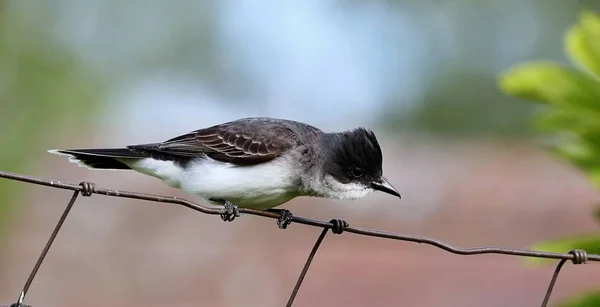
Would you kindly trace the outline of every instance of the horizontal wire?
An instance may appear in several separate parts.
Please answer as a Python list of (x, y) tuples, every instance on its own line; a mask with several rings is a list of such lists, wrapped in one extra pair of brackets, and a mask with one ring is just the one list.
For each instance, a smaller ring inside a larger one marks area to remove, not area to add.
[[(566, 253), (546, 252), (540, 251), (489, 246), (468, 248), (462, 248), (456, 247), (439, 240), (428, 237), (376, 230), (349, 225), (343, 230), (346, 232), (367, 236), (391, 239), (430, 245), (454, 254), (463, 255), (497, 254), (530, 257), (554, 259), (574, 260), (577, 255)], [(222, 209), (217, 207), (211, 207), (200, 205), (182, 198), (124, 191), (114, 189), (96, 188), (93, 193), (102, 195), (176, 204), (207, 214), (216, 215), (223, 213)], [(85, 189), (81, 185), (31, 176), (2, 171), (0, 171), (0, 178), (4, 178), (41, 185), (51, 187), (75, 191), (82, 191)], [(301, 224), (325, 228), (333, 228), (333, 223), (325, 221), (296, 216), (293, 216), (292, 221)], [(281, 217), (281, 213), (270, 211), (265, 211), (246, 208), (239, 208), (240, 213), (276, 219)], [(590, 254), (586, 256), (588, 261), (600, 261), (600, 255), (594, 254)]]

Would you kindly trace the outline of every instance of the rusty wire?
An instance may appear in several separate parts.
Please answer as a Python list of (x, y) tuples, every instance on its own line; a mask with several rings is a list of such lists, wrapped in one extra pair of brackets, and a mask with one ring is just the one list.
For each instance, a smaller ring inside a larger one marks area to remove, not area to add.
[[(286, 306), (291, 306), (297, 294), (312, 261), (325, 236), (330, 229), (336, 234), (347, 232), (360, 235), (412, 242), (431, 245), (451, 253), (461, 255), (496, 254), (529, 257), (555, 259), (561, 260), (555, 270), (545, 295), (541, 306), (546, 307), (558, 276), (565, 262), (569, 260), (575, 264), (583, 264), (589, 261), (600, 261), (600, 255), (588, 254), (583, 250), (572, 250), (566, 253), (546, 252), (531, 250), (496, 247), (491, 246), (468, 248), (460, 248), (432, 238), (421, 236), (390, 232), (351, 226), (345, 221), (334, 219), (329, 222), (297, 216), (293, 216), (291, 221), (296, 223), (323, 228), (321, 233), (312, 249), (290, 296)], [(22, 303), (33, 280), (57, 234), (80, 193), (84, 196), (90, 196), (94, 194), (176, 204), (189, 208), (202, 213), (213, 215), (223, 215), (223, 209), (216, 207), (210, 207), (197, 204), (181, 198), (124, 191), (112, 189), (98, 188), (91, 182), (83, 182), (76, 184), (8, 172), (0, 171), (0, 177), (13, 180), (62, 189), (75, 191), (71, 198), (33, 268), (16, 302), (9, 307), (27, 307)], [(276, 219), (280, 218), (280, 212), (273, 210), (264, 211), (246, 208), (239, 208), (240, 213), (253, 215)]]

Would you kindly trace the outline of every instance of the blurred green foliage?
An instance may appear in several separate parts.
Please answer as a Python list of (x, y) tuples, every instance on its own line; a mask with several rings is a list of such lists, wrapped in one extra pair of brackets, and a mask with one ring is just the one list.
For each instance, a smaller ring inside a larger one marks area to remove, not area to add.
[[(43, 9), (38, 7), (39, 14), (32, 16), (29, 5), (40, 5), (21, 1), (1, 1), (0, 6), (0, 131), (0, 169), (15, 172), (25, 172), (29, 169), (35, 169), (41, 155), (45, 155), (50, 144), (46, 141), (50, 135), (54, 135), (65, 127), (79, 127), (88, 120), (94, 111), (94, 107), (101, 97), (103, 82), (88, 69), (78, 57), (66, 50), (56, 41)], [(11, 208), (16, 195), (28, 188), (24, 185), (6, 180), (0, 180), (0, 233), (4, 227), (9, 227), (6, 222), (12, 213)]]
[[(533, 62), (517, 66), (504, 73), (500, 80), (500, 87), (507, 93), (511, 95), (545, 104), (535, 121), (538, 129), (554, 137), (551, 147), (553, 152), (577, 166), (587, 174), (595, 185), (600, 187), (600, 16), (588, 11), (581, 13), (579, 22), (568, 31), (565, 37), (565, 49), (571, 61), (578, 65), (577, 69), (550, 62)], [(536, 244), (534, 248), (547, 251), (563, 252), (573, 249), (584, 249), (589, 253), (600, 253), (600, 232), (555, 240)], [(560, 306), (569, 307), (600, 306), (600, 292), (584, 295), (576, 299), (561, 303)], [(593, 214), (600, 223), (600, 209)], [(531, 259), (535, 263), (547, 263), (548, 261)]]
[(581, 307), (600, 306), (600, 292), (596, 292), (598, 293), (595, 293), (583, 296), (558, 304), (558, 307)]

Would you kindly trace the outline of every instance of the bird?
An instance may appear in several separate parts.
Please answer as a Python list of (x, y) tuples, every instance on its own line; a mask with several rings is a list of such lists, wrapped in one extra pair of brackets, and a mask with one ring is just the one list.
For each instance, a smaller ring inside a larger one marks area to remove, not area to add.
[(250, 208), (260, 210), (277, 210), (282, 216), (278, 221), (279, 228), (285, 228), (293, 216), (289, 210), (275, 208), (297, 197), (304, 196), (340, 200), (355, 200), (363, 198), (375, 191), (379, 191), (401, 198), (400, 194), (383, 175), (383, 160), (381, 148), (373, 131), (364, 127), (337, 132), (327, 132), (308, 124), (287, 119), (267, 117), (247, 117), (195, 130), (161, 142), (126, 146), (120, 148), (53, 149), (47, 152), (69, 156), (69, 161), (90, 169), (113, 170), (130, 170), (157, 178), (165, 184), (201, 198), (214, 205), (225, 206), (221, 218), (226, 221), (231, 221), (239, 215), (239, 208)]

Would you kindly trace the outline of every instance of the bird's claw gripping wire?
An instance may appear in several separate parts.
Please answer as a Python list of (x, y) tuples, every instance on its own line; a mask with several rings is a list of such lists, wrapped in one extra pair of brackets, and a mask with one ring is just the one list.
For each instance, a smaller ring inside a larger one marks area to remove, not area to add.
[(281, 215), (277, 219), (277, 224), (278, 228), (282, 229), (286, 229), (291, 223), (293, 219), (293, 215), (292, 212), (286, 209), (271, 209), (275, 212), (277, 212)]
[(224, 207), (222, 212), (220, 215), (222, 220), (228, 222), (232, 222), (235, 218), (240, 216), (239, 207), (234, 204), (228, 201), (224, 200), (222, 201), (223, 207)]

